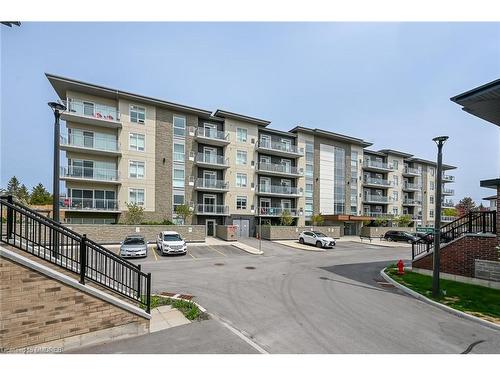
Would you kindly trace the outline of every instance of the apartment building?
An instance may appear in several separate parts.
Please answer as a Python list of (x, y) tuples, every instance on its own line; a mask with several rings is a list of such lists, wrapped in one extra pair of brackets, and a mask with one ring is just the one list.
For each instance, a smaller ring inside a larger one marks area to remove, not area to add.
[[(193, 214), (189, 223), (206, 225), (207, 235), (214, 235), (217, 224), (237, 224), (242, 236), (253, 236), (258, 222), (278, 223), (284, 212), (291, 214), (296, 225), (309, 223), (312, 215), (320, 213), (331, 223), (341, 225), (345, 234), (357, 234), (362, 223), (381, 216), (392, 217), (410, 215), (416, 226), (432, 226), (434, 217), (435, 163), (400, 151), (367, 149), (373, 144), (364, 140), (323, 130), (298, 126), (287, 132), (270, 128), (270, 121), (221, 110), (209, 111), (53, 75), (47, 74), (48, 80), (67, 109), (61, 117), (66, 122), (66, 131), (59, 144), (66, 155), (60, 175), (66, 186), (66, 195), (60, 199), (68, 223), (117, 223), (123, 221), (129, 204), (134, 203), (144, 207), (145, 220), (159, 222), (166, 220), (182, 223), (175, 210), (178, 205), (190, 205)], [(445, 173), (443, 195), (453, 195), (453, 190), (446, 188), (455, 178)], [(452, 202), (445, 198), (443, 207), (453, 206)], [(445, 164), (444, 171), (456, 168)]]

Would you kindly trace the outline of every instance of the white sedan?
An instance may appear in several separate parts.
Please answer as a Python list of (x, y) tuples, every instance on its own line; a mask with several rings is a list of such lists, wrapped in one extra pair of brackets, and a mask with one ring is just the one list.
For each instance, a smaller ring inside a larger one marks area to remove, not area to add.
[(157, 240), (157, 248), (159, 252), (160, 250), (161, 255), (170, 254), (187, 254), (187, 246), (185, 240), (183, 240), (179, 233), (172, 231), (163, 231), (158, 235)]
[(329, 237), (322, 233), (317, 231), (303, 231), (299, 236), (299, 242), (302, 244), (310, 244), (320, 248), (333, 248), (336, 244), (336, 240), (331, 237)]

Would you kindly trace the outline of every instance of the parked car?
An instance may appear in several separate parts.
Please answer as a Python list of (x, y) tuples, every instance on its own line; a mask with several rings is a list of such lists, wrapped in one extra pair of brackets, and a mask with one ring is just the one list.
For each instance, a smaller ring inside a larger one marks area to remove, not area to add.
[(405, 242), (410, 243), (416, 242), (419, 239), (408, 232), (402, 231), (396, 231), (392, 230), (387, 232), (386, 232), (383, 237), (385, 239), (388, 241), (397, 241), (395, 242), (401, 241)]
[(415, 238), (421, 242), (431, 243), (434, 240), (433, 235), (432, 233), (416, 232), (412, 233), (411, 233)]
[(121, 243), (119, 254), (122, 257), (147, 257), (147, 242), (143, 236), (139, 235), (128, 235)]
[(158, 251), (160, 251), (162, 255), (169, 254), (187, 254), (187, 246), (185, 240), (184, 241), (178, 232), (172, 231), (164, 231), (160, 232), (157, 238), (157, 247)]
[(302, 244), (310, 244), (320, 248), (331, 248), (336, 245), (335, 239), (331, 238), (320, 232), (316, 231), (303, 231), (299, 236), (299, 242)]

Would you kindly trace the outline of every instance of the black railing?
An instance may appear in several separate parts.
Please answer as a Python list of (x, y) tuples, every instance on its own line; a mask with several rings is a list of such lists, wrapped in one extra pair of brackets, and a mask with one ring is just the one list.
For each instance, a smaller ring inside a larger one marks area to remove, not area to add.
[[(447, 243), (456, 239), (466, 234), (491, 233), (496, 233), (496, 211), (484, 211), (480, 212), (471, 212), (441, 227), (440, 232), (440, 243)], [(434, 233), (430, 233), (412, 244), (412, 260), (422, 254), (431, 252), (434, 248)]]
[(142, 272), (141, 267), (121, 258), (116, 254), (87, 238), (85, 234), (81, 235), (50, 219), (12, 200), (12, 196), (1, 196), (0, 201), (0, 210), (2, 221), (0, 228), (0, 241), (25, 251), (32, 255), (45, 260), (79, 276), (80, 283), (84, 285), (86, 281), (90, 281), (115, 293), (145, 307), (146, 312), (150, 313), (151, 297), (151, 274)]

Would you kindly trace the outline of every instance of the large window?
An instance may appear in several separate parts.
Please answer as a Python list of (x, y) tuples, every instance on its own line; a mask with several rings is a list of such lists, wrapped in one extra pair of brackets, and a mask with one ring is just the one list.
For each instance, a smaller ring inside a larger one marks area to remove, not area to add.
[(174, 212), (176, 211), (176, 207), (184, 204), (184, 192), (182, 191), (174, 191), (173, 194), (173, 204)]
[(173, 121), (174, 135), (179, 136), (185, 136), (186, 126), (186, 119), (183, 117), (177, 116), (173, 116)]
[(429, 202), (430, 204), (434, 204), (434, 197), (432, 194), (429, 198)]
[(131, 150), (140, 151), (144, 151), (145, 149), (145, 136), (142, 134), (134, 133), (130, 133), (129, 136), (129, 149)]
[(430, 218), (434, 218), (434, 211), (435, 210), (431, 209), (429, 211), (429, 216)]
[(397, 202), (398, 200), (398, 191), (393, 191), (393, 197), (392, 197), (394, 202)]
[(236, 186), (239, 187), (247, 187), (247, 175), (243, 173), (237, 173), (236, 176)]
[(140, 179), (144, 178), (145, 172), (145, 163), (140, 161), (129, 161), (129, 178), (135, 178)]
[(430, 190), (434, 190), (435, 186), (434, 181), (430, 181)]
[(237, 150), (236, 160), (236, 164), (239, 165), (246, 165), (247, 163), (247, 151), (239, 150)]
[(247, 197), (245, 196), (237, 196), (236, 203), (236, 209), (239, 210), (246, 210), (247, 208)]
[(247, 141), (247, 129), (241, 128), (237, 128), (237, 142), (244, 143), (248, 142)]
[(343, 148), (335, 147), (334, 150), (334, 214), (345, 214), (345, 151)]
[(135, 123), (144, 124), (145, 122), (145, 108), (132, 105), (130, 107), (130, 121)]
[(144, 205), (145, 198), (144, 189), (129, 188), (129, 203), (134, 204), (134, 203), (140, 206)]
[(173, 158), (174, 162), (184, 162), (185, 160), (185, 147), (184, 142), (174, 142), (173, 153)]
[(173, 187), (176, 188), (183, 188), (185, 183), (185, 172), (184, 167), (174, 167), (173, 172)]

